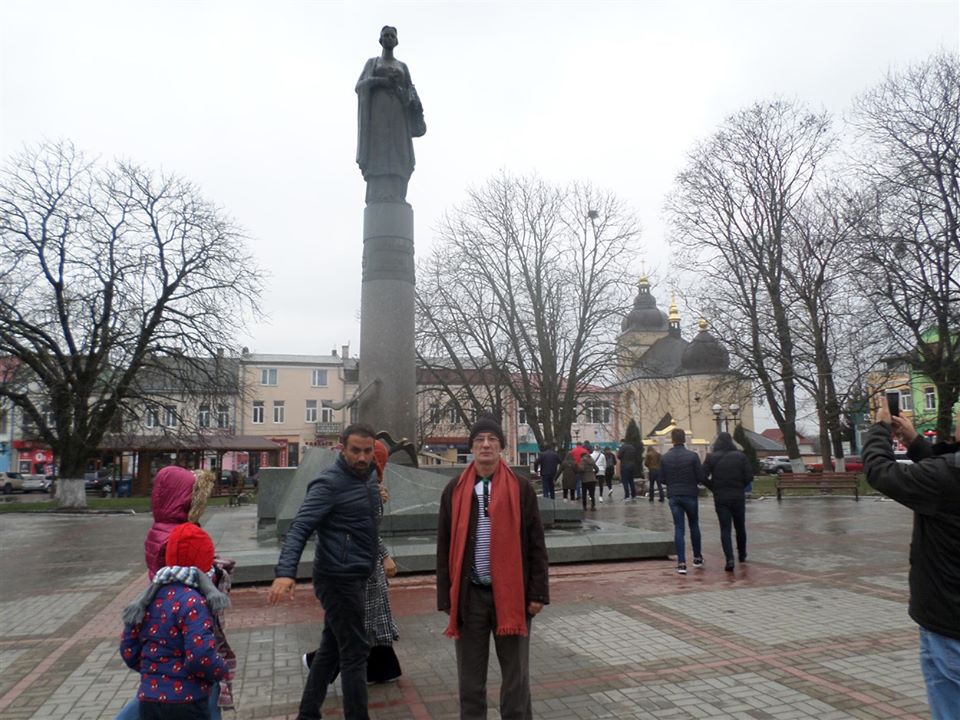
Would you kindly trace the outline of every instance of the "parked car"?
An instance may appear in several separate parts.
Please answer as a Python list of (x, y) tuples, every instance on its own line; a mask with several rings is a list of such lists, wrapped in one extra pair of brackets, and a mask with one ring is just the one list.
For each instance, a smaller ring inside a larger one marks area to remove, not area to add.
[[(863, 472), (864, 465), (862, 459), (859, 455), (848, 455), (844, 457), (844, 466), (846, 472)], [(810, 464), (810, 472), (823, 472), (823, 462), (819, 463)], [(835, 464), (832, 460), (830, 466), (832, 472), (835, 468)]]
[(45, 493), (49, 492), (50, 482), (46, 476), (38, 474), (32, 474), (30, 475), (23, 475), (23, 484), (22, 488), (24, 492), (38, 492)]
[(0, 473), (0, 490), (4, 495), (8, 495), (15, 491), (21, 491), (24, 489), (23, 484), (23, 478), (20, 473), (11, 471), (4, 471)]
[(106, 470), (96, 471), (98, 472), (86, 473), (84, 477), (85, 490), (87, 494), (93, 494), (105, 497), (109, 495), (112, 489), (112, 478), (110, 472)]
[[(794, 472), (792, 465), (789, 458), (784, 456), (770, 456), (765, 458), (760, 459), (759, 464), (761, 471), (772, 474), (777, 474), (790, 473)], [(805, 465), (803, 472), (810, 471)]]

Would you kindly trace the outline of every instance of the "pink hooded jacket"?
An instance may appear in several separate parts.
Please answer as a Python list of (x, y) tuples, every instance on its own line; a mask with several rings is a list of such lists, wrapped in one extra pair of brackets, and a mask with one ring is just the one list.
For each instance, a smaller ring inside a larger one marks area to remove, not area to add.
[(151, 505), (154, 521), (145, 538), (145, 559), (151, 579), (161, 567), (165, 566), (165, 550), (168, 537), (175, 527), (187, 521), (193, 497), (193, 490), (196, 478), (193, 472), (178, 466), (168, 466), (160, 469), (155, 478), (151, 501)]

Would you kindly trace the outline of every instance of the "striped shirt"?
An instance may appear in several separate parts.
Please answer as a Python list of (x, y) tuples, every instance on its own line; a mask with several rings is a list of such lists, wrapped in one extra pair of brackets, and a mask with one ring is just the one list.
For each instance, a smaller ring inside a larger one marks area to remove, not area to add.
[[(471, 574), (471, 580), (476, 583), (487, 585), (491, 584), (490, 557), (490, 540), (491, 522), (485, 510), (491, 500), (492, 484), (489, 478), (481, 478), (475, 485), (474, 489), (477, 496), (479, 513), (478, 518), (476, 541), (474, 552), (474, 562)], [(484, 499), (484, 485), (487, 489), (487, 501), (485, 506)]]

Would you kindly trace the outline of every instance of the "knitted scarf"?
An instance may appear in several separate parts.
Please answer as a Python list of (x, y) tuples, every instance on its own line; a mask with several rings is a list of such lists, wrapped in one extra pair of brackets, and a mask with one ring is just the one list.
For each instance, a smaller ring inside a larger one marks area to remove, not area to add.
[(167, 566), (161, 568), (154, 577), (152, 582), (138, 600), (128, 605), (122, 613), (122, 618), (125, 625), (132, 625), (141, 622), (148, 607), (162, 586), (174, 582), (182, 583), (199, 590), (205, 597), (209, 608), (214, 613), (219, 613), (231, 604), (227, 595), (217, 590), (209, 576), (195, 567)]
[[(500, 459), (493, 476), (491, 497), (488, 509), (491, 523), (490, 560), (493, 593), (497, 619), (496, 636), (527, 635), (525, 587), (521, 554), (519, 482), (507, 465)], [(448, 637), (459, 638), (459, 598), (465, 562), (472, 563), (473, 558), (465, 558), (471, 511), (477, 479), (475, 463), (471, 463), (461, 475), (452, 495), (451, 522), (451, 542), (449, 558), (449, 570), (451, 581), (451, 606), (448, 626), (445, 633)]]

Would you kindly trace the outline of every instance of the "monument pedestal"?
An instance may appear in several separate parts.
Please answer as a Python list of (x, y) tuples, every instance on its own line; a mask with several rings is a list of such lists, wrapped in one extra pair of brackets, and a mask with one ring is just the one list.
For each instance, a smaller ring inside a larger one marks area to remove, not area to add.
[(395, 440), (406, 439), (416, 443), (416, 376), (414, 343), (415, 321), (415, 277), (413, 211), (411, 206), (404, 202), (369, 203), (365, 208), (363, 237), (364, 243), (361, 306), (360, 385), (364, 391), (359, 401), (358, 416), (360, 421), (368, 423), (377, 431), (387, 430)]

